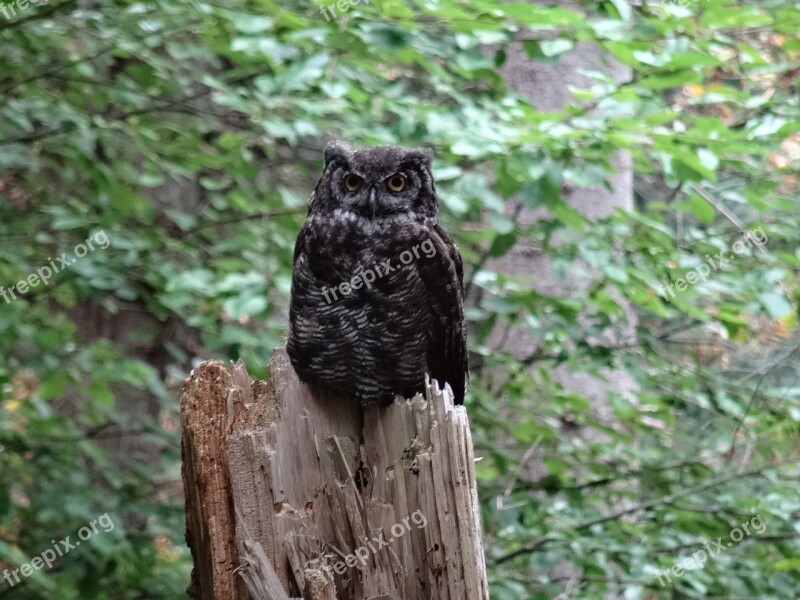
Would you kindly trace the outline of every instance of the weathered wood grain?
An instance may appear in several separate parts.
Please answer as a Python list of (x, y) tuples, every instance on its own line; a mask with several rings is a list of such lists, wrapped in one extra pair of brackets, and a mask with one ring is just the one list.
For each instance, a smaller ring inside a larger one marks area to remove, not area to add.
[[(433, 382), (423, 397), (364, 410), (350, 399), (326, 396), (299, 382), (283, 350), (272, 356), (267, 382), (251, 381), (240, 364), (226, 370), (218, 361), (200, 364), (184, 385), (181, 411), (184, 428), (184, 478), (187, 489), (187, 536), (196, 562), (192, 585), (196, 599), (248, 599), (236, 586), (245, 581), (253, 600), (285, 600), (296, 596), (311, 600), (488, 600), (471, 437), (465, 408), (454, 407), (449, 389), (443, 392)], [(233, 583), (234, 567), (242, 577)]]

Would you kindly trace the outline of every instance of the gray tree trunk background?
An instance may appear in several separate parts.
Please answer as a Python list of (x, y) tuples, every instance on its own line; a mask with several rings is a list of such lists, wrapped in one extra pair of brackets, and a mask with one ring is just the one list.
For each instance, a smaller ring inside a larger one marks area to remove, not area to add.
[[(507, 48), (506, 60), (500, 70), (510, 89), (529, 99), (536, 108), (543, 111), (558, 111), (565, 103), (576, 103), (569, 87), (587, 88), (591, 85), (590, 79), (579, 73), (579, 69), (594, 69), (606, 72), (620, 83), (631, 78), (631, 70), (601, 53), (595, 45), (582, 43), (551, 65), (546, 65), (529, 58), (522, 47), (522, 40), (534, 38), (531, 32), (521, 32), (516, 43)], [(548, 295), (569, 297), (577, 290), (586, 290), (588, 280), (572, 275), (557, 278), (551, 269), (549, 258), (542, 254), (535, 240), (522, 238), (505, 256), (487, 263), (488, 268), (510, 275), (525, 276), (533, 279), (536, 291)], [(626, 154), (612, 157), (617, 172), (607, 177), (612, 189), (601, 188), (564, 188), (561, 193), (564, 200), (588, 219), (603, 218), (618, 209), (628, 210), (633, 207), (633, 178), (631, 159)], [(631, 376), (623, 370), (606, 372), (608, 383), (586, 373), (572, 372), (563, 365), (553, 372), (554, 380), (568, 391), (580, 393), (589, 399), (597, 421), (608, 424), (614, 423), (607, 396), (608, 391), (630, 397), (636, 386)], [(488, 346), (503, 350), (520, 359), (529, 356), (539, 344), (525, 327), (499, 324), (489, 337)], [(606, 342), (628, 339), (632, 336), (636, 321), (629, 307), (627, 322), (606, 333)], [(517, 218), (519, 225), (529, 225), (543, 218), (553, 218), (546, 210), (523, 207)], [(550, 574), (551, 579), (566, 582), (580, 576), (569, 564), (556, 566)], [(528, 476), (535, 480), (547, 474), (546, 468), (534, 455), (527, 467)], [(520, 201), (512, 197), (506, 204), (506, 214), (513, 215)], [(587, 439), (595, 439), (599, 434), (595, 431), (584, 428), (575, 433)], [(575, 3), (562, 1), (553, 3), (572, 9), (578, 9)], [(567, 592), (559, 599), (571, 597)], [(618, 597), (612, 594), (606, 598)]]

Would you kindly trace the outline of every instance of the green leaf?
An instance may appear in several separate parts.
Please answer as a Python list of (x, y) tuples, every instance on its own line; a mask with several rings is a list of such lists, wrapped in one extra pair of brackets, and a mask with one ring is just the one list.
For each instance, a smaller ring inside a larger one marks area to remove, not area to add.
[(765, 292), (758, 295), (759, 300), (767, 311), (771, 318), (776, 319), (782, 318), (790, 314), (792, 310), (792, 307), (785, 297), (783, 293), (775, 291), (773, 292)]
[(642, 88), (658, 90), (679, 87), (691, 83), (696, 83), (702, 81), (702, 75), (692, 70), (687, 69), (670, 72), (665, 72), (657, 74), (645, 76), (639, 83)]
[(232, 14), (230, 18), (231, 23), (233, 24), (237, 31), (247, 34), (253, 34), (265, 32), (273, 28), (274, 24), (274, 20), (268, 17), (255, 15), (244, 15)]
[(544, 62), (553, 62), (546, 59), (556, 59), (574, 48), (574, 44), (572, 40), (566, 39), (556, 39), (541, 41), (542, 42), (527, 40), (523, 42), (523, 46), (527, 54)]

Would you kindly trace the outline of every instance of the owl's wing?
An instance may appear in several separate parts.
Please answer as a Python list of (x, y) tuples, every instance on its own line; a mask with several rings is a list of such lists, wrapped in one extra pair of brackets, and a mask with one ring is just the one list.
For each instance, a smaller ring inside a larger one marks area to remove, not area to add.
[(415, 261), (420, 276), (426, 288), (427, 307), (431, 314), (432, 329), (429, 333), (427, 353), (428, 368), (430, 376), (438, 381), (442, 387), (446, 381), (451, 386), (456, 404), (463, 404), (468, 371), (465, 322), (463, 305), (464, 295), (462, 260), (457, 248), (447, 233), (438, 224), (428, 231), (436, 252), (430, 259), (424, 257)]
[(307, 238), (305, 223), (299, 231), (295, 243), (294, 251), (293, 256), (293, 266), (297, 260), (300, 254), (305, 251), (306, 236)]

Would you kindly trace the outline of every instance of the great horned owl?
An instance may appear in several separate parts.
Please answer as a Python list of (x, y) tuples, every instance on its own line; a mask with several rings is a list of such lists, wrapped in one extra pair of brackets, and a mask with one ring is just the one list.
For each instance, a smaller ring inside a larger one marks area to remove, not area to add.
[(421, 150), (389, 146), (373, 147), (352, 151), (340, 144), (329, 144), (324, 151), (324, 171), (310, 199), (307, 218), (298, 235), (294, 254), (290, 312), (290, 331), (286, 350), (301, 381), (359, 400), (364, 405), (390, 402), (396, 393), (408, 398), (424, 390), (426, 373), (441, 384), (450, 384), (456, 403), (462, 404), (468, 371), (463, 306), (463, 274), (461, 257), (455, 244), (437, 222), (438, 205), (428, 156)]

